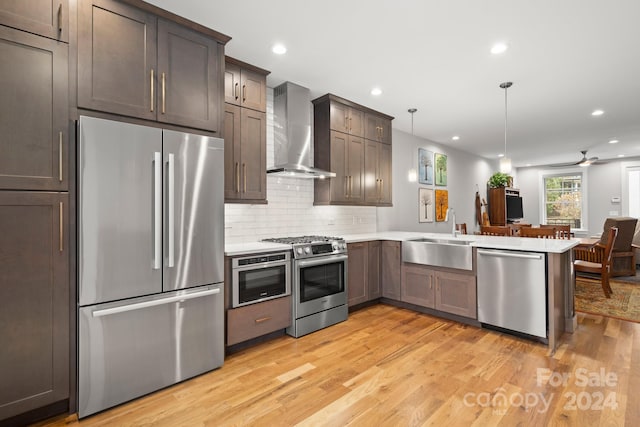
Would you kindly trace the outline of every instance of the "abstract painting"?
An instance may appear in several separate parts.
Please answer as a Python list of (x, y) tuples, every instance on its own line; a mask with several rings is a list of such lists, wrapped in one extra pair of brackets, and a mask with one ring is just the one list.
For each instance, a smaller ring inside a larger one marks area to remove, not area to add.
[(419, 147), (418, 159), (419, 183), (429, 185), (433, 184), (433, 174), (434, 170), (433, 165), (433, 152), (427, 150)]
[(445, 221), (446, 215), (448, 208), (448, 190), (443, 190), (435, 189), (435, 209), (436, 213), (435, 216), (437, 222)]
[(434, 218), (433, 215), (434, 209), (433, 189), (427, 188), (419, 188), (419, 222), (433, 222)]
[(434, 161), (435, 165), (435, 185), (440, 186), (447, 186), (447, 156), (443, 154), (437, 153), (436, 152)]

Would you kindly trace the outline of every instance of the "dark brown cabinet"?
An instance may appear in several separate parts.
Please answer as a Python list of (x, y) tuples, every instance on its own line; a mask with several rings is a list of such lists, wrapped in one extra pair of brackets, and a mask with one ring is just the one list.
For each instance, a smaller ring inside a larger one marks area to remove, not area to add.
[(243, 107), (252, 109), (266, 113), (266, 77), (270, 72), (242, 62), (230, 57), (226, 57), (225, 62), (224, 93), (224, 102)]
[(401, 300), (401, 242), (395, 241), (382, 241), (381, 250), (381, 265), (380, 272), (382, 292), (383, 297), (395, 300)]
[(266, 202), (266, 113), (243, 108), (225, 103), (224, 133), (225, 137), (225, 202), (243, 202), (262, 203)]
[(112, 0), (79, 1), (78, 38), (78, 107), (96, 110), (212, 131), (219, 132), (222, 104), (220, 93), (222, 89), (222, 70), (223, 46), (219, 41), (177, 24), (165, 21), (146, 11)]
[(392, 172), (391, 160), (392, 152), (391, 145), (369, 140), (365, 140), (365, 155), (364, 192), (365, 203), (381, 206), (392, 205), (391, 194)]
[(331, 136), (330, 154), (332, 170), (337, 176), (325, 182), (330, 185), (331, 200), (334, 202), (357, 203), (363, 199), (364, 154), (364, 140), (358, 137), (332, 131)]
[(507, 224), (507, 213), (506, 196), (520, 196), (520, 190), (515, 188), (505, 187), (498, 187), (496, 188), (487, 188), (489, 218), (491, 225), (503, 226)]
[(68, 134), (69, 119), (68, 96), (68, 46), (64, 43), (5, 27), (0, 26), (0, 91), (3, 95), (0, 101), (0, 189), (68, 190), (68, 157), (69, 153)]
[(349, 243), (347, 248), (348, 252), (348, 276), (347, 280), (348, 300), (348, 305), (352, 306), (368, 301), (368, 289), (368, 242), (359, 242), (357, 243)]
[(462, 273), (451, 271), (443, 271), (419, 264), (403, 263), (402, 271), (401, 301), (432, 309), (465, 317), (476, 319), (477, 315), (476, 282), (474, 273)]
[(69, 399), (70, 387), (69, 364), (70, 324), (69, 227), (69, 196), (63, 193), (0, 191), (0, 300), (0, 342), (4, 343), (0, 356), (0, 377), (3, 385), (0, 389), (0, 420)]
[(53, 39), (68, 42), (69, 33), (69, 7), (68, 0), (42, 0), (38, 1), (12, 0), (3, 0), (0, 4), (0, 24), (19, 29), (42, 36)]
[[(318, 180), (314, 182), (315, 193), (314, 204), (319, 205), (333, 204), (340, 205), (361, 205), (390, 206), (392, 202), (391, 177), (391, 141), (390, 124), (392, 118), (331, 94), (327, 94), (313, 101), (314, 107), (314, 162), (316, 167), (336, 173), (336, 177), (325, 180)], [(379, 130), (375, 135), (375, 139), (366, 139), (366, 119), (367, 115), (377, 119), (385, 118), (389, 138), (378, 138)]]
[(382, 297), (380, 272), (381, 260), (381, 241), (371, 241), (367, 242), (348, 243), (348, 280), (347, 284), (348, 290), (348, 306), (352, 306), (377, 299)]
[(287, 328), (291, 325), (292, 313), (292, 307), (291, 296), (287, 296), (260, 303), (253, 304), (238, 308), (227, 310), (227, 344), (228, 346), (243, 342), (275, 331)]
[(435, 308), (435, 290), (434, 285), (435, 277), (435, 272), (431, 269), (422, 265), (412, 264), (403, 264), (402, 269), (401, 301), (424, 307), (431, 308)]
[(365, 138), (367, 139), (389, 144), (391, 143), (391, 117), (372, 113), (365, 113)]

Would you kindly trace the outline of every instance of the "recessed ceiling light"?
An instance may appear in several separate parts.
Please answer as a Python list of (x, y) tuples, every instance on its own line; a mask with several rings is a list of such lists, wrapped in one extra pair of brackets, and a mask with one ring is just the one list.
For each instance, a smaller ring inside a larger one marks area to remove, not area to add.
[(493, 45), (490, 51), (491, 53), (495, 55), (503, 53), (508, 49), (508, 45), (505, 43), (501, 42)]
[(533, 165), (531, 163), (527, 163), (526, 166), (529, 167)]
[(272, 48), (272, 52), (276, 54), (281, 55), (285, 54), (287, 52), (287, 48), (282, 44), (275, 44)]
[(623, 157), (626, 155), (622, 154), (620, 154), (616, 157), (620, 157), (618, 158)]
[(459, 140), (460, 138), (461, 137), (456, 135), (451, 138), (451, 139), (455, 141)]
[(610, 144), (614, 144), (619, 142), (619, 140), (615, 139), (613, 139), (609, 141)]
[(500, 158), (504, 157), (504, 153), (503, 155), (502, 153), (497, 156)]
[(595, 110), (590, 114), (593, 116), (600, 116), (604, 114), (604, 111), (599, 109)]
[(371, 89), (371, 95), (378, 96), (382, 94), (382, 90), (378, 87), (373, 87), (375, 88)]

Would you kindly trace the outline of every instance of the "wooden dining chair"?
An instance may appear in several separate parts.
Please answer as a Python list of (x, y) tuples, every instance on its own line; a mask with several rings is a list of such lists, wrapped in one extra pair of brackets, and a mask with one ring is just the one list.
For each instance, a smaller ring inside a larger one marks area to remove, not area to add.
[(467, 228), (466, 223), (458, 223), (460, 224), (456, 224), (456, 230), (460, 232), (460, 234), (467, 234)]
[(480, 235), (505, 236), (511, 236), (511, 231), (510, 227), (506, 226), (480, 226)]
[(542, 224), (540, 224), (540, 228), (555, 228), (556, 234), (556, 238), (559, 239), (569, 239), (571, 238), (571, 234), (570, 225)]
[(578, 259), (574, 261), (574, 268), (576, 272), (584, 272), (588, 273), (599, 274), (601, 278), (601, 284), (606, 298), (610, 298), (611, 293), (613, 292), (610, 286), (609, 279), (611, 272), (611, 266), (613, 247), (618, 234), (618, 228), (614, 227), (611, 227), (608, 232), (607, 243), (604, 250), (597, 245), (590, 251), (603, 250), (602, 258), (600, 263), (586, 261)]
[(529, 224), (521, 224), (517, 223), (519, 224), (509, 224), (508, 226), (510, 227), (512, 236), (520, 236), (520, 230), (523, 228), (529, 228), (533, 225)]
[(556, 232), (555, 228), (526, 227), (522, 227), (520, 231), (519, 237), (538, 238), (543, 238), (552, 239), (556, 238)]

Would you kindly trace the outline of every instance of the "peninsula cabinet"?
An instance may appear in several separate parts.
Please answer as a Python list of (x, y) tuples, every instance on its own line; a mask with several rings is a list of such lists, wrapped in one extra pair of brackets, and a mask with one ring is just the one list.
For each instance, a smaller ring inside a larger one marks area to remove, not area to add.
[[(315, 194), (314, 205), (353, 205), (392, 206), (391, 179), (391, 136), (390, 125), (392, 118), (331, 94), (327, 94), (312, 101), (314, 105), (314, 162), (316, 167), (336, 173), (336, 177), (324, 180), (314, 181)], [(367, 138), (366, 124), (369, 116), (374, 118), (374, 127), (379, 128)]]
[(0, 91), (3, 95), (0, 99), (0, 189), (58, 190), (68, 190), (68, 122), (69, 118), (68, 97), (68, 45), (59, 42), (0, 25)]
[(225, 149), (224, 186), (225, 202), (256, 203), (266, 203), (266, 113), (244, 108), (229, 104), (225, 104), (224, 129)]
[[(0, 353), (0, 376), (2, 383), (0, 390), (0, 422), (34, 410), (44, 411), (39, 417), (50, 416), (67, 411), (69, 407), (70, 387), (70, 298), (69, 251), (69, 196), (64, 193), (27, 192), (19, 191), (0, 191), (0, 303), (0, 340), (3, 344)], [(28, 424), (29, 420), (16, 421), (9, 424)]]
[(224, 101), (227, 103), (264, 112), (266, 112), (266, 77), (270, 72), (227, 56), (225, 60), (224, 89)]
[(149, 12), (112, 0), (79, 1), (78, 28), (78, 107), (216, 132), (220, 132), (220, 121), (222, 117), (222, 82), (224, 38), (216, 39), (208, 35), (160, 18)]
[(33, 1), (17, 0), (2, 0), (0, 3), (0, 24), (19, 29), (45, 37), (65, 42), (68, 42), (69, 33), (69, 7), (68, 0), (41, 0), (37, 2)]
[(381, 269), (381, 241), (369, 241), (367, 242), (348, 243), (348, 250), (349, 257), (348, 262), (348, 278), (347, 282), (348, 294), (348, 306), (351, 307), (359, 304), (377, 299), (381, 297), (381, 281), (380, 277)]

